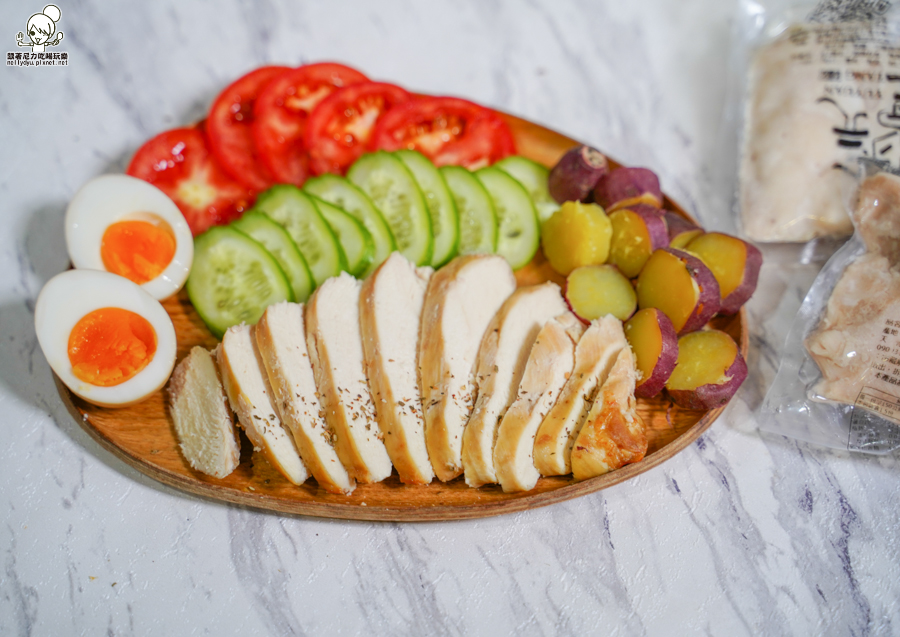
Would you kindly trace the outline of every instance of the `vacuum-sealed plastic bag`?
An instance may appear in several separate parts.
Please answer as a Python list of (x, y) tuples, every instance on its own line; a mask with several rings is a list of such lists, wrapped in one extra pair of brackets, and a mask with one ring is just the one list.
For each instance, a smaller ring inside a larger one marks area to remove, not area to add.
[(856, 233), (827, 263), (809, 290), (787, 338), (779, 370), (760, 410), (761, 429), (831, 447), (877, 454), (888, 453), (900, 447), (900, 176), (883, 171), (879, 162), (862, 161), (862, 179), (850, 213)]
[(900, 39), (897, 28), (899, 13), (887, 1), (827, 0), (815, 5), (777, 0), (742, 0), (739, 25), (748, 53), (742, 63), (741, 77), (746, 77), (739, 176), (740, 223), (747, 238), (762, 242), (806, 242), (821, 237), (848, 237), (853, 231), (842, 195), (855, 180), (858, 160), (865, 157), (886, 166), (900, 167)]

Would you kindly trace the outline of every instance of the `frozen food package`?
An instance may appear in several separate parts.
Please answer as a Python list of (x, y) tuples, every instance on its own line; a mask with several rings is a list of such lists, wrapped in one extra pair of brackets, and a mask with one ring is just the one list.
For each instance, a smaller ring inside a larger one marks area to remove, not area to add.
[(885, 1), (827, 0), (815, 5), (742, 0), (743, 36), (748, 48), (741, 77), (745, 77), (738, 197), (739, 222), (748, 239), (763, 242), (806, 242), (822, 237), (849, 237), (853, 231), (843, 193), (851, 192), (861, 157), (889, 168), (900, 168), (900, 43), (897, 8)]
[(865, 160), (860, 163), (861, 181), (853, 200), (850, 217), (855, 228), (854, 236), (829, 260), (812, 285), (791, 328), (777, 375), (760, 410), (761, 429), (826, 446), (876, 454), (890, 453), (900, 447), (900, 176), (883, 170), (881, 163)]

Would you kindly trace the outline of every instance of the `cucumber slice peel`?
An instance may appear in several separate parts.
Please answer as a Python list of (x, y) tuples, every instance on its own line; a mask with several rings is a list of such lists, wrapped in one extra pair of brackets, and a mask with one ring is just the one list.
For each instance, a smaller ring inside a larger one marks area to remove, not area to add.
[(496, 163), (494, 167), (498, 168), (509, 174), (523, 185), (533, 200), (539, 219), (541, 223), (550, 217), (561, 207), (551, 196), (548, 189), (549, 169), (534, 161), (519, 155), (513, 155), (505, 158)]
[(269, 305), (290, 299), (292, 295), (290, 283), (275, 258), (259, 243), (234, 228), (217, 225), (195, 239), (194, 261), (186, 285), (187, 292), (195, 309), (210, 330), (217, 338), (221, 338), (230, 326), (242, 323), (255, 324)]
[(418, 266), (430, 264), (433, 250), (433, 240), (430, 217), (424, 197), (412, 174), (398, 158), (383, 150), (361, 156), (347, 172), (347, 178), (368, 196), (387, 222), (396, 242), (397, 250), (410, 261)]
[(370, 266), (374, 257), (374, 244), (372, 236), (358, 220), (340, 208), (314, 195), (309, 196), (334, 232), (347, 258), (348, 272), (355, 276), (361, 276)]
[(497, 253), (505, 257), (515, 271), (530, 262), (539, 247), (540, 239), (540, 229), (536, 210), (533, 201), (524, 187), (519, 182), (499, 168), (487, 167), (475, 171), (475, 176), (479, 179), (490, 195), (497, 213), (498, 227)]
[(411, 173), (423, 193), (430, 217), (433, 237), (433, 252), (430, 265), (435, 268), (439, 268), (455, 256), (459, 243), (459, 220), (455, 202), (444, 178), (431, 161), (420, 152), (413, 150), (400, 150), (392, 153), (400, 159)]
[(497, 248), (497, 217), (491, 197), (479, 180), (466, 168), (458, 166), (444, 166), (439, 169), (449, 188), (458, 212), (459, 237), (457, 250), (459, 254), (488, 253), (495, 253)]
[(261, 244), (276, 259), (289, 280), (292, 290), (293, 301), (300, 302), (305, 302), (315, 286), (312, 274), (309, 269), (304, 258), (286, 230), (267, 216), (259, 212), (249, 211), (239, 219), (229, 225)]

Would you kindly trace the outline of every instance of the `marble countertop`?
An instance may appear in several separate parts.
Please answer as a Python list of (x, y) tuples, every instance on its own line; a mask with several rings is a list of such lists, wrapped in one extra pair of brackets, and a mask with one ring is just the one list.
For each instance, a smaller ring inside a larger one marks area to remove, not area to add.
[[(850, 456), (759, 434), (755, 413), (774, 374), (782, 341), (818, 265), (798, 265), (795, 252), (768, 249), (758, 292), (750, 304), (750, 377), (724, 414), (697, 442), (661, 466), (603, 492), (520, 514), (455, 523), (379, 524), (286, 517), (201, 500), (163, 486), (123, 464), (91, 439), (65, 409), (34, 335), (33, 306), (42, 284), (67, 266), (62, 220), (67, 201), (84, 181), (103, 172), (121, 172), (140, 143), (161, 130), (199, 119), (221, 87), (260, 64), (338, 60), (414, 90), (462, 96), (525, 117), (601, 148), (624, 163), (649, 166), (659, 174), (665, 190), (712, 228), (728, 228), (732, 174), (727, 158), (734, 127), (723, 115), (729, 83), (729, 31), (735, 7), (717, 0), (614, 2), (610, 1), (302, 2), (133, 3), (61, 2), (61, 22), (68, 65), (49, 68), (5, 67), (0, 76), (0, 219), (0, 425), (6, 442), (0, 456), (2, 569), (0, 573), (0, 635), (372, 634), (768, 634), (895, 634), (900, 632), (900, 469), (896, 457)], [(15, 36), (44, 4), (0, 3), (5, 50), (17, 51)]]

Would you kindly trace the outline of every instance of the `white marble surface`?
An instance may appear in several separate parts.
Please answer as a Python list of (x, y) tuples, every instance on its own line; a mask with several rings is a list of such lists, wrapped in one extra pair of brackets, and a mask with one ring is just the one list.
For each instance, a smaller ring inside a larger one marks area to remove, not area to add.
[[(44, 281), (67, 266), (61, 221), (67, 201), (83, 181), (102, 172), (121, 171), (140, 142), (162, 129), (199, 118), (218, 90), (238, 75), (265, 62), (345, 61), (367, 73), (424, 92), (459, 95), (518, 114), (600, 147), (625, 162), (650, 166), (660, 174), (665, 189), (714, 228), (729, 227), (727, 143), (732, 131), (722, 120), (732, 3), (715, 0), (568, 1), (322, 2), (113, 3), (60, 1), (67, 68), (0, 68), (0, 310), (0, 425), (5, 443), (0, 454), (0, 635), (386, 634), (580, 634), (855, 635), (900, 634), (900, 474), (896, 457), (851, 457), (759, 435), (753, 413), (774, 373), (780, 344), (815, 268), (792, 265), (792, 255), (771, 251), (752, 305), (751, 378), (723, 416), (699, 441), (662, 466), (599, 494), (515, 515), (459, 523), (377, 524), (282, 517), (194, 499), (147, 479), (99, 448), (63, 407), (32, 330), (34, 300)], [(44, 4), (1, 2), (0, 50), (15, 50), (15, 35)]]

